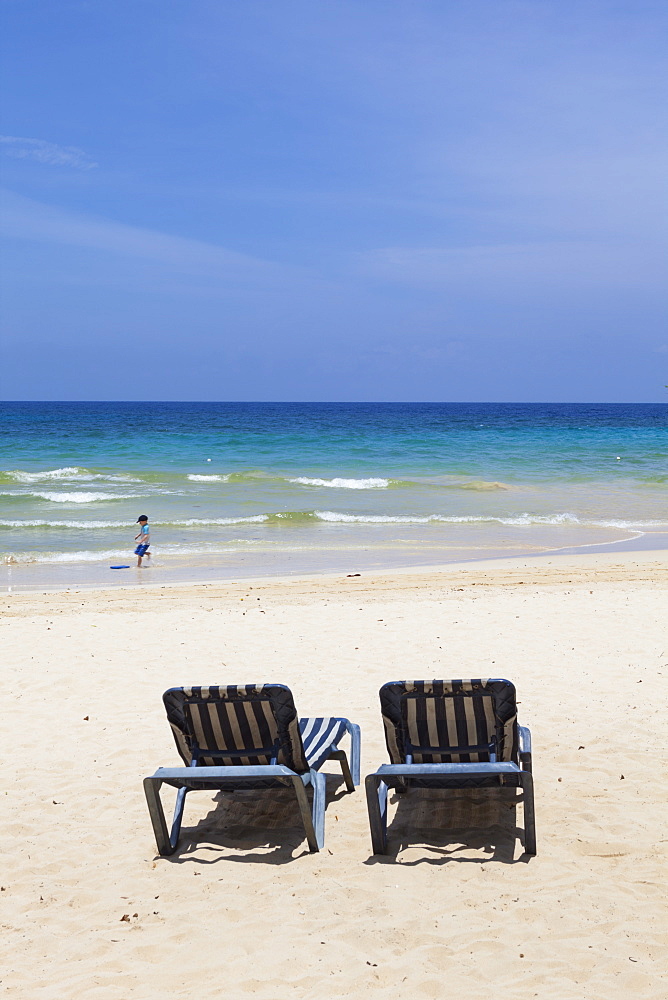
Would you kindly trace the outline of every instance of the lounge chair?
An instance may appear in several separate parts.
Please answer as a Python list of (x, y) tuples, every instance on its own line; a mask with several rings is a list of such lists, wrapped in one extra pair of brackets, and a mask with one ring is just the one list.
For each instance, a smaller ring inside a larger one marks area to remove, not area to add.
[[(187, 792), (196, 789), (233, 791), (240, 789), (293, 786), (310, 851), (315, 852), (323, 847), (326, 791), (326, 777), (318, 771), (327, 759), (339, 760), (348, 792), (360, 782), (360, 728), (343, 718), (298, 718), (291, 692), (284, 684), (240, 686), (180, 687), (166, 690), (163, 699), (178, 751), (187, 767), (160, 768), (151, 776), (144, 779), (144, 788), (159, 853), (167, 856), (176, 850)], [(160, 788), (163, 783), (178, 789), (171, 833), (167, 827), (160, 797)], [(347, 732), (351, 738), (351, 767), (338, 743)], [(312, 809), (308, 803), (306, 785), (313, 788)]]
[(504, 679), (473, 679), (469, 680), (390, 682), (380, 688), (381, 711), (385, 727), (386, 742), (391, 762), (365, 778), (373, 854), (387, 853), (387, 807), (388, 787), (404, 793), (411, 786), (426, 788), (453, 788), (507, 785), (522, 788), (525, 832), (524, 845), (526, 854), (536, 855), (536, 843), (530, 731), (518, 725), (514, 684)]

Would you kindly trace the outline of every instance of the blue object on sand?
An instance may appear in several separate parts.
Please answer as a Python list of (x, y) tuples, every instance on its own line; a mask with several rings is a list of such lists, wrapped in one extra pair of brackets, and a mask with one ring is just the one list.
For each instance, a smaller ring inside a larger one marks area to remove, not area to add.
[(130, 566), (128, 565), (113, 565), (109, 568), (114, 570), (130, 568)]

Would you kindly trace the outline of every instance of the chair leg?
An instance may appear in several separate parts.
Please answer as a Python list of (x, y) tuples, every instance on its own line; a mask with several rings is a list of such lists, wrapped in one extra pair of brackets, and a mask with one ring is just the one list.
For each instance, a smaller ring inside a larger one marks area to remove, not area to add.
[(350, 761), (353, 785), (358, 786), (360, 782), (361, 746), (361, 730), (359, 725), (353, 723), (349, 723), (349, 731), (351, 739)]
[(533, 779), (531, 773), (527, 771), (521, 771), (521, 785), (523, 789), (523, 801), (525, 836), (525, 852), (530, 855), (536, 855), (537, 851), (536, 846), (536, 835)]
[(143, 785), (159, 855), (166, 856), (173, 854), (177, 846), (187, 789), (183, 788), (178, 791), (171, 836), (167, 827), (160, 795), (160, 789), (162, 782), (158, 779), (148, 777), (144, 779)]
[(170, 843), (174, 850), (176, 849), (181, 829), (185, 803), (185, 798), (189, 790), (186, 787), (178, 789), (177, 793), (170, 837)]
[(326, 794), (326, 775), (316, 772), (312, 772), (313, 794), (313, 822), (318, 850), (324, 848), (325, 824)]
[[(302, 779), (298, 774), (291, 779), (296, 796), (310, 852), (314, 853), (319, 851), (321, 845), (318, 841), (318, 837), (314, 825), (314, 818), (316, 814), (317, 784), (313, 785), (314, 802), (313, 815), (309, 806), (306, 790)], [(322, 835), (324, 835), (324, 802), (323, 805), (323, 819), (322, 823), (323, 829)]]
[(373, 854), (385, 854), (387, 850), (387, 808), (388, 786), (376, 773), (366, 777), (365, 784)]
[(349, 792), (353, 792), (355, 787), (345, 751), (337, 749), (330, 751), (328, 759), (334, 759), (340, 762), (342, 772), (346, 787)]

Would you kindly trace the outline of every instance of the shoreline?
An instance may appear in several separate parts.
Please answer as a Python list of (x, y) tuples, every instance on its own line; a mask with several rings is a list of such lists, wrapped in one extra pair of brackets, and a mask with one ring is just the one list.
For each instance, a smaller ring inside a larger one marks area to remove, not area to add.
[(449, 577), (467, 583), (474, 575), (491, 586), (497, 584), (501, 578), (513, 583), (513, 577), (519, 574), (535, 585), (554, 582), (552, 578), (565, 572), (582, 577), (582, 582), (594, 576), (621, 579), (645, 580), (650, 569), (657, 580), (668, 577), (668, 554), (665, 549), (653, 548), (613, 552), (605, 551), (563, 552), (559, 550), (528, 555), (479, 559), (447, 563), (390, 567), (350, 573), (326, 571), (289, 575), (274, 575), (165, 581), (142, 580), (138, 582), (103, 585), (75, 585), (64, 587), (36, 587), (5, 590), (6, 596), (49, 596), (86, 594), (89, 600), (127, 592), (147, 594), (167, 590), (174, 596), (180, 591), (184, 596), (210, 588), (221, 592), (227, 589), (279, 588), (320, 590), (349, 581), (353, 584), (360, 582), (392, 586), (396, 576), (405, 586), (411, 581), (429, 580), (435, 584), (447, 582)]
[[(116, 571), (107, 565), (109, 557), (95, 561), (5, 562), (0, 569), (0, 593), (91, 591), (216, 584), (239, 580), (245, 581), (314, 578), (352, 573), (372, 574), (442, 572), (450, 568), (507, 560), (551, 558), (556, 556), (615, 553), (668, 552), (668, 530), (635, 530), (621, 538), (559, 546), (525, 545), (450, 546), (453, 557), (447, 558), (448, 547), (356, 544), (336, 547), (301, 547), (290, 550), (232, 553), (226, 565), (218, 559), (196, 565), (183, 564), (177, 557), (157, 551), (157, 558), (139, 569), (134, 563), (135, 555), (125, 556), (129, 563)], [(124, 561), (123, 555), (113, 555), (118, 562)], [(134, 573), (133, 582), (127, 579)]]

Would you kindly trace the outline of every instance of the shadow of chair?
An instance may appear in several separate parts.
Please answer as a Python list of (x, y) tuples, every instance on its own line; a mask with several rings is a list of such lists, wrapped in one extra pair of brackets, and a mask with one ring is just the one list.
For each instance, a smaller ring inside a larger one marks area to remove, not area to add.
[[(211, 803), (209, 811), (192, 825), (182, 825), (177, 849), (165, 859), (175, 863), (191, 863), (198, 866), (204, 866), (222, 861), (232, 861), (236, 863), (262, 863), (274, 865), (289, 864), (309, 852), (304, 846), (304, 830), (299, 808), (291, 789), (275, 787), (258, 794), (256, 790), (218, 791)], [(327, 805), (335, 804), (348, 792), (343, 777), (327, 774)]]
[(515, 856), (518, 839), (523, 845), (524, 831), (518, 825), (517, 807), (523, 801), (516, 788), (490, 787), (484, 789), (466, 788), (437, 789), (412, 788), (401, 794), (394, 792), (388, 798), (388, 805), (395, 809), (388, 821), (386, 847), (382, 855), (373, 854), (366, 864), (394, 863), (402, 853), (401, 864), (411, 866), (422, 864), (439, 865), (457, 863), (480, 865), (490, 862), (513, 864), (528, 860), (528, 855)]

